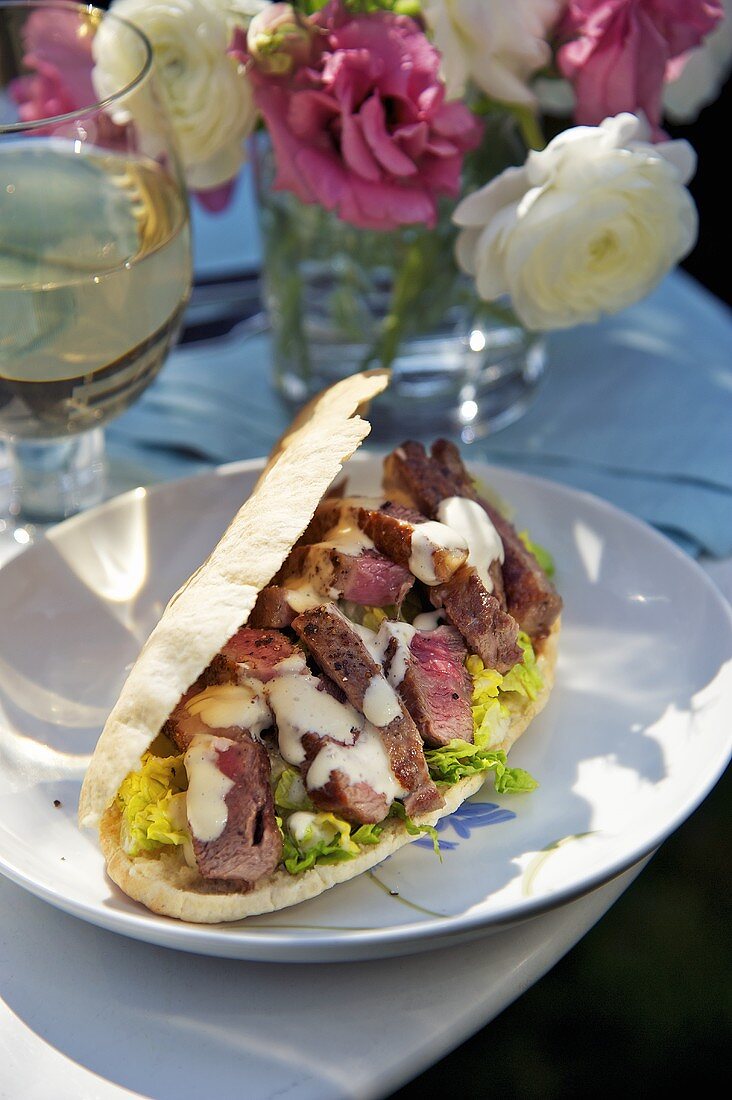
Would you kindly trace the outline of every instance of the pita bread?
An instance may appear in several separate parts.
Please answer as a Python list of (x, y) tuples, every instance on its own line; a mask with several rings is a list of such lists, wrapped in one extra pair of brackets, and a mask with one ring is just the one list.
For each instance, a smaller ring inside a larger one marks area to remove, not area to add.
[[(370, 426), (357, 412), (388, 385), (387, 371), (374, 370), (347, 378), (315, 398), (301, 412), (276, 445), (252, 493), (206, 561), (173, 596), (141, 652), (106, 723), (84, 779), (79, 804), (80, 825), (98, 828), (109, 876), (131, 897), (157, 913), (199, 923), (219, 923), (280, 909), (315, 896), (334, 885), (357, 876), (412, 840), (399, 819), (384, 821), (380, 842), (352, 860), (329, 866), (317, 866), (295, 877), (281, 869), (261, 880), (247, 893), (234, 892), (219, 882), (206, 881), (186, 863), (179, 848), (129, 858), (120, 843), (121, 816), (115, 797), (126, 775), (135, 770), (179, 700), (224, 645), (248, 619), (261, 589), (272, 579), (311, 520), (317, 506), (346, 461), (370, 432)], [(545, 685), (539, 697), (513, 719), (501, 748), (507, 751), (543, 707), (552, 689), (559, 628), (558, 621), (537, 657)], [(431, 825), (454, 810), (481, 787), (486, 777), (478, 774), (442, 790), (446, 806), (416, 821)]]

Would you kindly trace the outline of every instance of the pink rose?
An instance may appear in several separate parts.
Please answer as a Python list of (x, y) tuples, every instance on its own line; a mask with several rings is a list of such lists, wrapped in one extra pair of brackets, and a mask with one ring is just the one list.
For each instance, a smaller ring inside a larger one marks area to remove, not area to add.
[(277, 170), (274, 188), (293, 191), (303, 203), (320, 204), (356, 227), (385, 230), (412, 223), (436, 225), (438, 196), (458, 194), (464, 153), (479, 144), (483, 126), (462, 103), (445, 101), (445, 87), (439, 76), (440, 56), (413, 19), (386, 11), (348, 17), (339, 2), (332, 2), (312, 20), (322, 30), (320, 55), (313, 64), (280, 78), (251, 68), (256, 104), (265, 118), (274, 149)]
[(687, 51), (698, 45), (722, 18), (723, 10), (719, 0), (569, 0), (566, 13), (558, 28), (558, 38), (564, 42), (557, 55), (560, 71), (573, 83), (576, 99), (576, 119), (578, 123), (593, 125), (622, 112), (644, 112), (659, 137), (662, 107), (661, 100), (664, 80), (672, 63)]
[(92, 63), (90, 37), (79, 33), (81, 24), (75, 11), (60, 9), (40, 9), (31, 13), (23, 28), (24, 62), (30, 73), (13, 81), (10, 88), (12, 96), (19, 108), (20, 121), (31, 122), (75, 111), (81, 107), (93, 105), (96, 100), (91, 78)]
[[(29, 123), (93, 109), (98, 99), (93, 84), (92, 36), (85, 34), (86, 24), (80, 22), (75, 10), (47, 8), (32, 12), (23, 27), (24, 63), (29, 73), (12, 81), (9, 86), (10, 95), (18, 107), (18, 116), (21, 122)], [(129, 143), (127, 128), (117, 125), (104, 111), (93, 111), (84, 118), (86, 135), (97, 146), (112, 149), (126, 148)], [(52, 124), (33, 130), (35, 134), (52, 135), (58, 128)], [(61, 123), (62, 132), (66, 132), (65, 124)]]

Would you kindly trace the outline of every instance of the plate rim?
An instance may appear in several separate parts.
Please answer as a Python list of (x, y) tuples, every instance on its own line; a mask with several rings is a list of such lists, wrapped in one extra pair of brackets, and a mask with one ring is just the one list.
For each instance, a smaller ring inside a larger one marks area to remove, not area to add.
[[(308, 928), (276, 931), (254, 927), (248, 930), (246, 920), (200, 925), (159, 916), (128, 897), (135, 911), (106, 909), (100, 904), (79, 902), (33, 878), (0, 852), (0, 871), (19, 886), (57, 908), (96, 926), (140, 940), (179, 950), (253, 960), (262, 959), (293, 961), (300, 955), (303, 961), (323, 961), (330, 951), (332, 958), (375, 958), (397, 955), (408, 945), (413, 952), (435, 949), (451, 940), (472, 938), (501, 930), (567, 904), (602, 887), (647, 858), (688, 819), (709, 794), (724, 773), (732, 755), (732, 736), (724, 754), (712, 763), (704, 783), (685, 800), (663, 827), (654, 830), (651, 838), (577, 883), (565, 885), (539, 898), (524, 898), (506, 907), (500, 914), (467, 913), (372, 929), (339, 930), (313, 937)], [(508, 479), (535, 489), (543, 486), (570, 502), (579, 498), (614, 522), (628, 525), (644, 538), (649, 539), (696, 577), (728, 622), (730, 650), (732, 654), (732, 605), (702, 567), (665, 535), (641, 519), (594, 494), (536, 475), (468, 457), (468, 465), (478, 469), (479, 475)], [(121, 507), (144, 492), (146, 496), (178, 492), (188, 483), (207, 478), (234, 477), (263, 469), (265, 456), (222, 464), (184, 477), (132, 488), (53, 526), (43, 536), (52, 542), (72, 528), (92, 522), (105, 513)], [(375, 463), (386, 451), (369, 448), (356, 453), (350, 461)], [(1, 570), (15, 567), (33, 548), (33, 543), (0, 566)]]

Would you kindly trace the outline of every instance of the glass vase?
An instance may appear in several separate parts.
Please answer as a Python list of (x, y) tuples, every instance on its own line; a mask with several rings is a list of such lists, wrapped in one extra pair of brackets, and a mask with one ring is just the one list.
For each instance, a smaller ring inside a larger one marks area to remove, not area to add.
[[(295, 405), (334, 382), (357, 371), (379, 366), (392, 368), (392, 384), (378, 403), (378, 415), (374, 417), (376, 437), (388, 441), (404, 436), (432, 438), (437, 434), (454, 435), (466, 443), (517, 420), (532, 401), (545, 368), (545, 344), (540, 335), (525, 330), (507, 300), (488, 304), (478, 298), (473, 280), (458, 270), (453, 252), (458, 230), (452, 222), (455, 200), (441, 202), (437, 227), (409, 226), (387, 233), (355, 228), (318, 205), (305, 205), (290, 192), (273, 190), (274, 164), (270, 146), (261, 134), (254, 153), (263, 255), (263, 294), (271, 330), (274, 382), (279, 392)], [(525, 153), (504, 123), (502, 132), (487, 126), (484, 145), (466, 164), (464, 193), (487, 181), (509, 163), (520, 163)]]

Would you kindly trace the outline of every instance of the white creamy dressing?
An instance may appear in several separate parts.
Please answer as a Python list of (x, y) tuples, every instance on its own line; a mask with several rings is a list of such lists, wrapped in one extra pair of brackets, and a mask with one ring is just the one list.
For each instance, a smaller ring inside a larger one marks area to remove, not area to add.
[[(305, 760), (305, 752), (300, 739), (308, 732), (313, 732), (330, 738), (347, 746), (353, 746), (355, 738), (354, 730), (361, 728), (363, 719), (350, 704), (343, 704), (324, 691), (318, 689), (318, 679), (308, 673), (299, 673), (294, 669), (295, 675), (278, 675), (265, 686), (270, 705), (277, 721), (279, 749), (284, 759), (290, 764), (298, 765)], [(281, 662), (277, 667), (280, 673), (285, 662)]]
[(383, 728), (387, 726), (396, 718), (402, 716), (402, 707), (392, 685), (388, 682), (381, 669), (372, 676), (363, 698), (363, 713), (367, 720), (376, 726)]
[(292, 609), (298, 614), (322, 605), (325, 597), (313, 587), (306, 578), (290, 578), (284, 586), (287, 591), (287, 601)]
[(460, 531), (452, 528), (444, 522), (427, 521), (414, 525), (411, 541), (411, 551), (408, 565), (411, 573), (419, 580), (428, 585), (434, 586), (439, 582), (434, 565), (434, 556), (437, 551), (468, 551), (468, 542)]
[(342, 553), (358, 557), (365, 550), (374, 548), (374, 543), (357, 525), (355, 513), (350, 513), (342, 517), (338, 524), (326, 533), (320, 542)]
[[(358, 633), (371, 657), (383, 668), (388, 647), (393, 638), (396, 642), (396, 648), (385, 676), (393, 689), (397, 688), (404, 678), (410, 657), (409, 646), (416, 631), (415, 627), (405, 622), (398, 622), (386, 620), (381, 625), (378, 633), (358, 624), (351, 624), (353, 629)], [(380, 721), (375, 725), (384, 725)]]
[(317, 822), (317, 817), (315, 813), (308, 811), (296, 811), (289, 816), (287, 820), (287, 827), (294, 840), (298, 843), (304, 842), (309, 833)]
[(403, 622), (383, 622), (379, 632), (379, 637), (383, 637), (381, 643), (383, 650), (384, 657), (392, 639), (396, 641), (396, 647), (389, 666), (387, 677), (393, 688), (397, 688), (402, 682), (407, 670), (410, 657), (410, 643), (416, 632), (415, 626)]
[(271, 714), (263, 694), (263, 686), (260, 681), (248, 677), (238, 684), (224, 684), (210, 686), (186, 702), (185, 709), (190, 716), (200, 718), (203, 724), (213, 729), (221, 729), (236, 727), (249, 730), (255, 737), (272, 724)]
[(209, 842), (219, 838), (227, 822), (228, 812), (225, 798), (234, 785), (233, 781), (223, 774), (217, 766), (218, 753), (226, 751), (234, 742), (226, 738), (202, 734), (193, 738), (184, 758), (188, 779), (186, 806), (188, 821), (192, 835), (202, 842)]
[(362, 719), (362, 728), (356, 742), (352, 747), (328, 741), (324, 743), (309, 769), (306, 782), (309, 789), (318, 789), (327, 783), (333, 771), (338, 770), (345, 774), (352, 783), (365, 782), (376, 792), (385, 795), (390, 803), (396, 798), (402, 797), (407, 793), (398, 782), (391, 769), (388, 756), (378, 732), (372, 725)]
[(504, 562), (504, 547), (499, 534), (481, 505), (469, 498), (457, 497), (450, 497), (441, 502), (438, 509), (438, 520), (461, 534), (467, 542), (469, 549), (468, 564), (474, 566), (488, 593), (493, 592), (493, 584), (488, 569), (494, 560)]
[(425, 612), (416, 616), (413, 621), (413, 626), (420, 631), (431, 631), (436, 629), (441, 623), (445, 622), (445, 617), (444, 612), (440, 610), (432, 612)]

